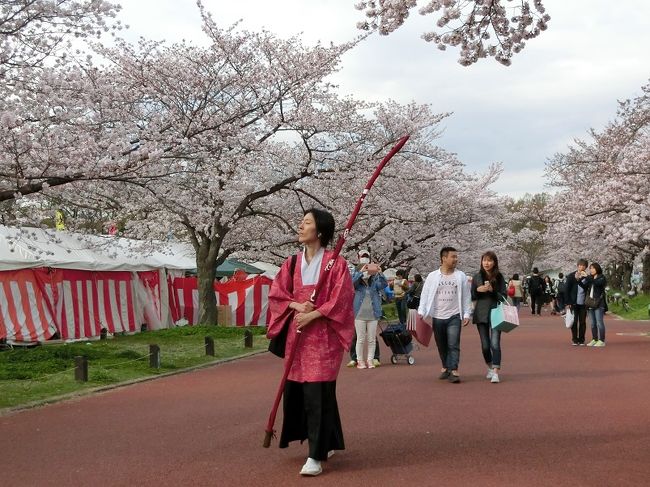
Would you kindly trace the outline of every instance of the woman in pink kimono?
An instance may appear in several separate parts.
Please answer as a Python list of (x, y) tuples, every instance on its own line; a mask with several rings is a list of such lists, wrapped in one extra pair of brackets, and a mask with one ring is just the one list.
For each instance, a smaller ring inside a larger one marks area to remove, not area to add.
[(344, 354), (349, 349), (354, 333), (353, 288), (347, 262), (341, 257), (337, 258), (314, 303), (309, 300), (320, 276), (332, 255), (332, 251), (324, 250), (334, 235), (334, 220), (331, 214), (323, 210), (311, 209), (305, 213), (298, 232), (298, 240), (305, 247), (295, 258), (295, 270), (291, 276), (291, 258), (284, 262), (272, 285), (269, 295), (271, 318), (267, 333), (268, 338), (276, 338), (289, 315), (294, 314), (287, 334), (285, 362), (295, 340), (299, 340), (284, 390), (283, 423), (279, 444), (280, 448), (286, 448), (291, 441), (308, 439), (309, 456), (300, 473), (313, 476), (322, 473), (321, 461), (325, 461), (336, 450), (345, 449), (336, 396), (336, 380)]

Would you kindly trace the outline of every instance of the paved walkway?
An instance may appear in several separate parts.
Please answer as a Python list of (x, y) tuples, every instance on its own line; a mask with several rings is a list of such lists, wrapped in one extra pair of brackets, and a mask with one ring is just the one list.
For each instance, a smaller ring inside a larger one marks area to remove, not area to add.
[(533, 317), (523, 310), (521, 328), (503, 337), (503, 371), (500, 385), (487, 382), (476, 329), (471, 325), (462, 331), (461, 385), (437, 380), (438, 361), (432, 348), (415, 351), (416, 365), (387, 365), (388, 350), (382, 343), (383, 366), (374, 370), (344, 369), (338, 378), (339, 400), (348, 449), (331, 458), (320, 477), (304, 479), (297, 475), (305, 456), (306, 446), (262, 449), (264, 427), (281, 371), (281, 361), (267, 354), (23, 412), (0, 418), (1, 485), (6, 486), (262, 486), (288, 485), (387, 486), (647, 486), (650, 479), (650, 338), (638, 334), (650, 331), (650, 322), (626, 322), (607, 317), (607, 348), (571, 347), (569, 334), (558, 317)]

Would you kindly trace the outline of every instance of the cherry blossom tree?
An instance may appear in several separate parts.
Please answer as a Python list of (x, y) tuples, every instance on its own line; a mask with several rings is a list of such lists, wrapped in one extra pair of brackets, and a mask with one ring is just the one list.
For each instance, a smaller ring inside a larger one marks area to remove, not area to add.
[(525, 46), (526, 41), (536, 37), (547, 28), (550, 19), (541, 0), (528, 1), (498, 0), (429, 0), (425, 2), (414, 0), (368, 0), (357, 2), (356, 9), (364, 11), (367, 19), (359, 23), (358, 28), (365, 30), (376, 30), (382, 35), (388, 35), (402, 26), (411, 12), (420, 4), (419, 14), (437, 17), (434, 30), (425, 33), (421, 36), (425, 41), (434, 43), (441, 51), (449, 47), (460, 47), (459, 63), (466, 66), (476, 63), (480, 58), (493, 57), (503, 65), (510, 65), (513, 54), (520, 52)]
[[(92, 67), (83, 61), (79, 63), (69, 55), (72, 40), (99, 37), (102, 32), (121, 28), (120, 22), (110, 22), (119, 10), (119, 6), (104, 0), (10, 0), (3, 3), (0, 12), (0, 130), (0, 202), (9, 201), (41, 191), (49, 186), (58, 186), (79, 179), (96, 177), (98, 171), (85, 167), (98, 158), (111, 157), (107, 146), (115, 145), (115, 139), (98, 142), (102, 131), (97, 129), (108, 121), (98, 120), (98, 101), (104, 94), (121, 88), (104, 81), (102, 86), (97, 85), (98, 79)], [(4, 209), (9, 212), (13, 208), (5, 203)], [(89, 157), (96, 145), (95, 156)]]
[(56, 55), (65, 55), (64, 50), (71, 48), (71, 39), (89, 37), (100, 37), (100, 33), (121, 27), (118, 21), (111, 26), (108, 21), (115, 17), (120, 8), (117, 4), (106, 0), (4, 0), (0, 9), (0, 79), (4, 78), (9, 70), (16, 68), (34, 67), (41, 66), (44, 60)]
[[(178, 168), (178, 172), (168, 172), (155, 180), (143, 177), (129, 181), (132, 187), (118, 199), (124, 213), (131, 216), (127, 231), (134, 236), (166, 235), (171, 229), (192, 242), (196, 250), (200, 295), (200, 321), (215, 322), (215, 302), (212, 287), (216, 266), (232, 253), (251, 245), (240, 238), (236, 229), (254, 225), (254, 220), (266, 210), (258, 201), (290, 188), (303, 178), (345, 170), (367, 158), (366, 118), (360, 113), (366, 104), (335, 96), (323, 78), (335, 70), (341, 56), (352, 45), (304, 47), (297, 38), (281, 40), (266, 32), (256, 33), (218, 28), (204, 11), (204, 30), (212, 41), (209, 47), (203, 49), (185, 42), (172, 45), (143, 41), (135, 46), (123, 42), (112, 48), (99, 50), (108, 63), (102, 75), (124, 87), (114, 100), (121, 113), (114, 118), (121, 142), (129, 141), (135, 152), (117, 159), (117, 165), (135, 157), (153, 172), (158, 168)], [(84, 198), (80, 191), (71, 197)]]
[(571, 226), (573, 239), (577, 237), (586, 245), (590, 242), (602, 243), (601, 256), (594, 254), (594, 259), (606, 262), (616, 259), (630, 263), (636, 258), (643, 259), (645, 292), (650, 290), (650, 173), (650, 84), (645, 84), (640, 96), (621, 102), (616, 120), (610, 123), (601, 131), (590, 130), (591, 140), (579, 140), (565, 153), (555, 155), (547, 165), (547, 176), (551, 183), (564, 189), (558, 196), (560, 213), (566, 217), (558, 223), (565, 229)]

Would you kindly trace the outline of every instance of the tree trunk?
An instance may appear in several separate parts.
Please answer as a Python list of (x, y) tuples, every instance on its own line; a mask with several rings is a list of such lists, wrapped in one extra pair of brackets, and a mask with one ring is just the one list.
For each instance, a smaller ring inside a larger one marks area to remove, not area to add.
[(208, 239), (202, 239), (196, 253), (199, 302), (199, 316), (197, 324), (216, 325), (217, 321), (216, 298), (215, 296), (214, 285), (216, 275), (217, 259), (220, 243), (216, 241)]
[(622, 265), (623, 269), (622, 270), (623, 274), (622, 279), (622, 290), (626, 293), (630, 291), (631, 285), (631, 280), (633, 265), (631, 262), (624, 262)]
[(642, 292), (645, 294), (650, 294), (650, 252), (647, 252), (643, 258), (642, 265)]
[(608, 281), (610, 285), (613, 289), (622, 290), (622, 271), (621, 273), (622, 265), (615, 263), (610, 266), (609, 271)]

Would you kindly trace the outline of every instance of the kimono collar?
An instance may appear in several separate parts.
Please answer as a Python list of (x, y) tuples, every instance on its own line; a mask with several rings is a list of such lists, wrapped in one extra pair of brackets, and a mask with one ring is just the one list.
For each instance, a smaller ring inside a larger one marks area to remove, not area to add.
[(303, 285), (313, 285), (317, 284), (319, 278), (322, 261), (324, 253), (324, 249), (322, 246), (316, 253), (309, 264), (307, 263), (306, 254), (306, 249), (303, 249), (303, 253), (301, 265), (301, 276)]

